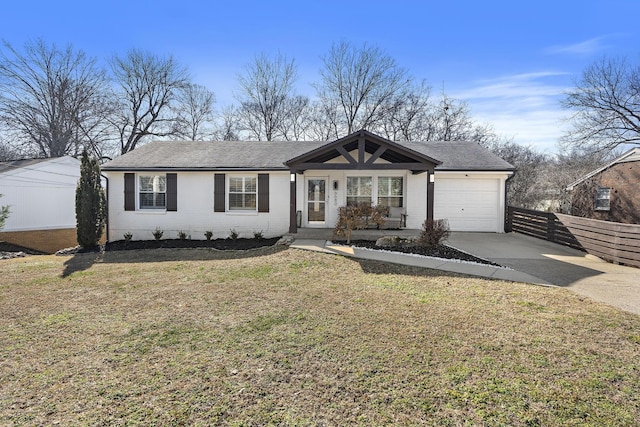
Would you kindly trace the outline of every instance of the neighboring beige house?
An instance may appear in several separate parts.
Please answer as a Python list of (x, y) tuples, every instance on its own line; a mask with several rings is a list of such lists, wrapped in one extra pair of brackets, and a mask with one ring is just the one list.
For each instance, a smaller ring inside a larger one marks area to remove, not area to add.
[(75, 192), (80, 173), (80, 161), (72, 157), (66, 156), (57, 158), (35, 159), (0, 162), (0, 192), (3, 196), (0, 200), (0, 205), (10, 205), (10, 214), (0, 235), (0, 240), (47, 252), (54, 252), (59, 249), (76, 245)]
[(151, 239), (155, 228), (163, 229), (165, 238), (175, 238), (179, 230), (196, 239), (204, 239), (204, 231), (212, 230), (215, 238), (225, 238), (234, 230), (244, 237), (252, 237), (254, 232), (262, 232), (266, 238), (296, 232), (300, 228), (333, 228), (337, 220), (338, 208), (349, 203), (363, 202), (385, 205), (403, 212), (403, 226), (419, 230), (426, 218), (447, 218), (453, 231), (504, 232), (505, 181), (514, 171), (514, 167), (474, 142), (421, 143), (417, 142), (396, 143), (366, 131), (359, 131), (339, 140), (328, 142), (270, 142), (258, 141), (192, 142), (170, 141), (149, 143), (104, 165), (101, 169), (108, 179), (108, 241), (121, 240), (125, 233), (132, 233), (135, 240)]
[(571, 192), (571, 207), (570, 211), (572, 215), (608, 221), (632, 224), (640, 224), (640, 148), (633, 148), (600, 168), (596, 169), (570, 185), (567, 189)]

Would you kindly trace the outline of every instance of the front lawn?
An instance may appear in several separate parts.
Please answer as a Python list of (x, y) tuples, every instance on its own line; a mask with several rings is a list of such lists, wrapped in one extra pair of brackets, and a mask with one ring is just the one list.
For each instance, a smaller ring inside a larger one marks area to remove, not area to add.
[(246, 252), (174, 249), (78, 254), (72, 257), (34, 256), (0, 261), (0, 425), (397, 425), (630, 426), (640, 424), (640, 317), (585, 299), (566, 290), (465, 277), (460, 275), (281, 248), (264, 248)]

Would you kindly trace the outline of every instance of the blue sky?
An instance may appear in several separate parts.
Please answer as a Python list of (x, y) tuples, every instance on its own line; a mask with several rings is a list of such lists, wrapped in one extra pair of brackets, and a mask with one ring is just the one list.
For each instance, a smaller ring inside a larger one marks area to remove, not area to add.
[(310, 83), (317, 80), (322, 57), (334, 42), (344, 40), (360, 45), (365, 42), (383, 49), (416, 78), (426, 79), (436, 94), (443, 89), (449, 95), (468, 101), (474, 117), (480, 122), (492, 124), (497, 132), (541, 151), (554, 152), (567, 114), (559, 105), (563, 92), (571, 88), (585, 66), (604, 55), (622, 55), (637, 64), (640, 58), (640, 32), (637, 19), (640, 14), (640, 0), (472, 1), (363, 1), (335, 0), (313, 1), (191, 1), (68, 1), (7, 1), (2, 7), (0, 37), (18, 47), (26, 41), (39, 37), (60, 45), (71, 44), (102, 60), (136, 47), (162, 54), (171, 54), (188, 67), (195, 82), (205, 85), (216, 93), (218, 107), (232, 102), (238, 74), (257, 53), (273, 54), (280, 52), (295, 60), (300, 70), (299, 92), (314, 96)]

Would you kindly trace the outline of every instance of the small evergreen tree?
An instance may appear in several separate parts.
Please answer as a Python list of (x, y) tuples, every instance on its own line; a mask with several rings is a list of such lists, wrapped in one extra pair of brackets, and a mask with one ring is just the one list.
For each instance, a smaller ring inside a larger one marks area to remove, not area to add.
[(82, 155), (80, 178), (78, 184), (76, 191), (76, 206), (77, 238), (78, 244), (84, 248), (91, 248), (97, 246), (102, 234), (106, 220), (106, 197), (101, 185), (101, 181), (100, 168), (97, 159), (89, 159), (86, 149)]
[[(9, 210), (9, 206), (0, 206), (0, 230), (2, 230), (4, 226), (5, 221), (8, 217), (10, 212)], [(2, 194), (0, 194), (0, 199), (2, 196)]]

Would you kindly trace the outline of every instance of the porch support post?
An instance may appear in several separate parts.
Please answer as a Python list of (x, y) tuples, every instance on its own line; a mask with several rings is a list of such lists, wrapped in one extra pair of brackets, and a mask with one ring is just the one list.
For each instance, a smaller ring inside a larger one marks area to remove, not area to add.
[(435, 176), (433, 170), (427, 172), (427, 220), (434, 220), (434, 178)]
[(297, 209), (296, 211), (297, 204), (296, 200), (297, 190), (297, 178), (295, 170), (290, 170), (290, 218), (289, 233), (297, 233)]

